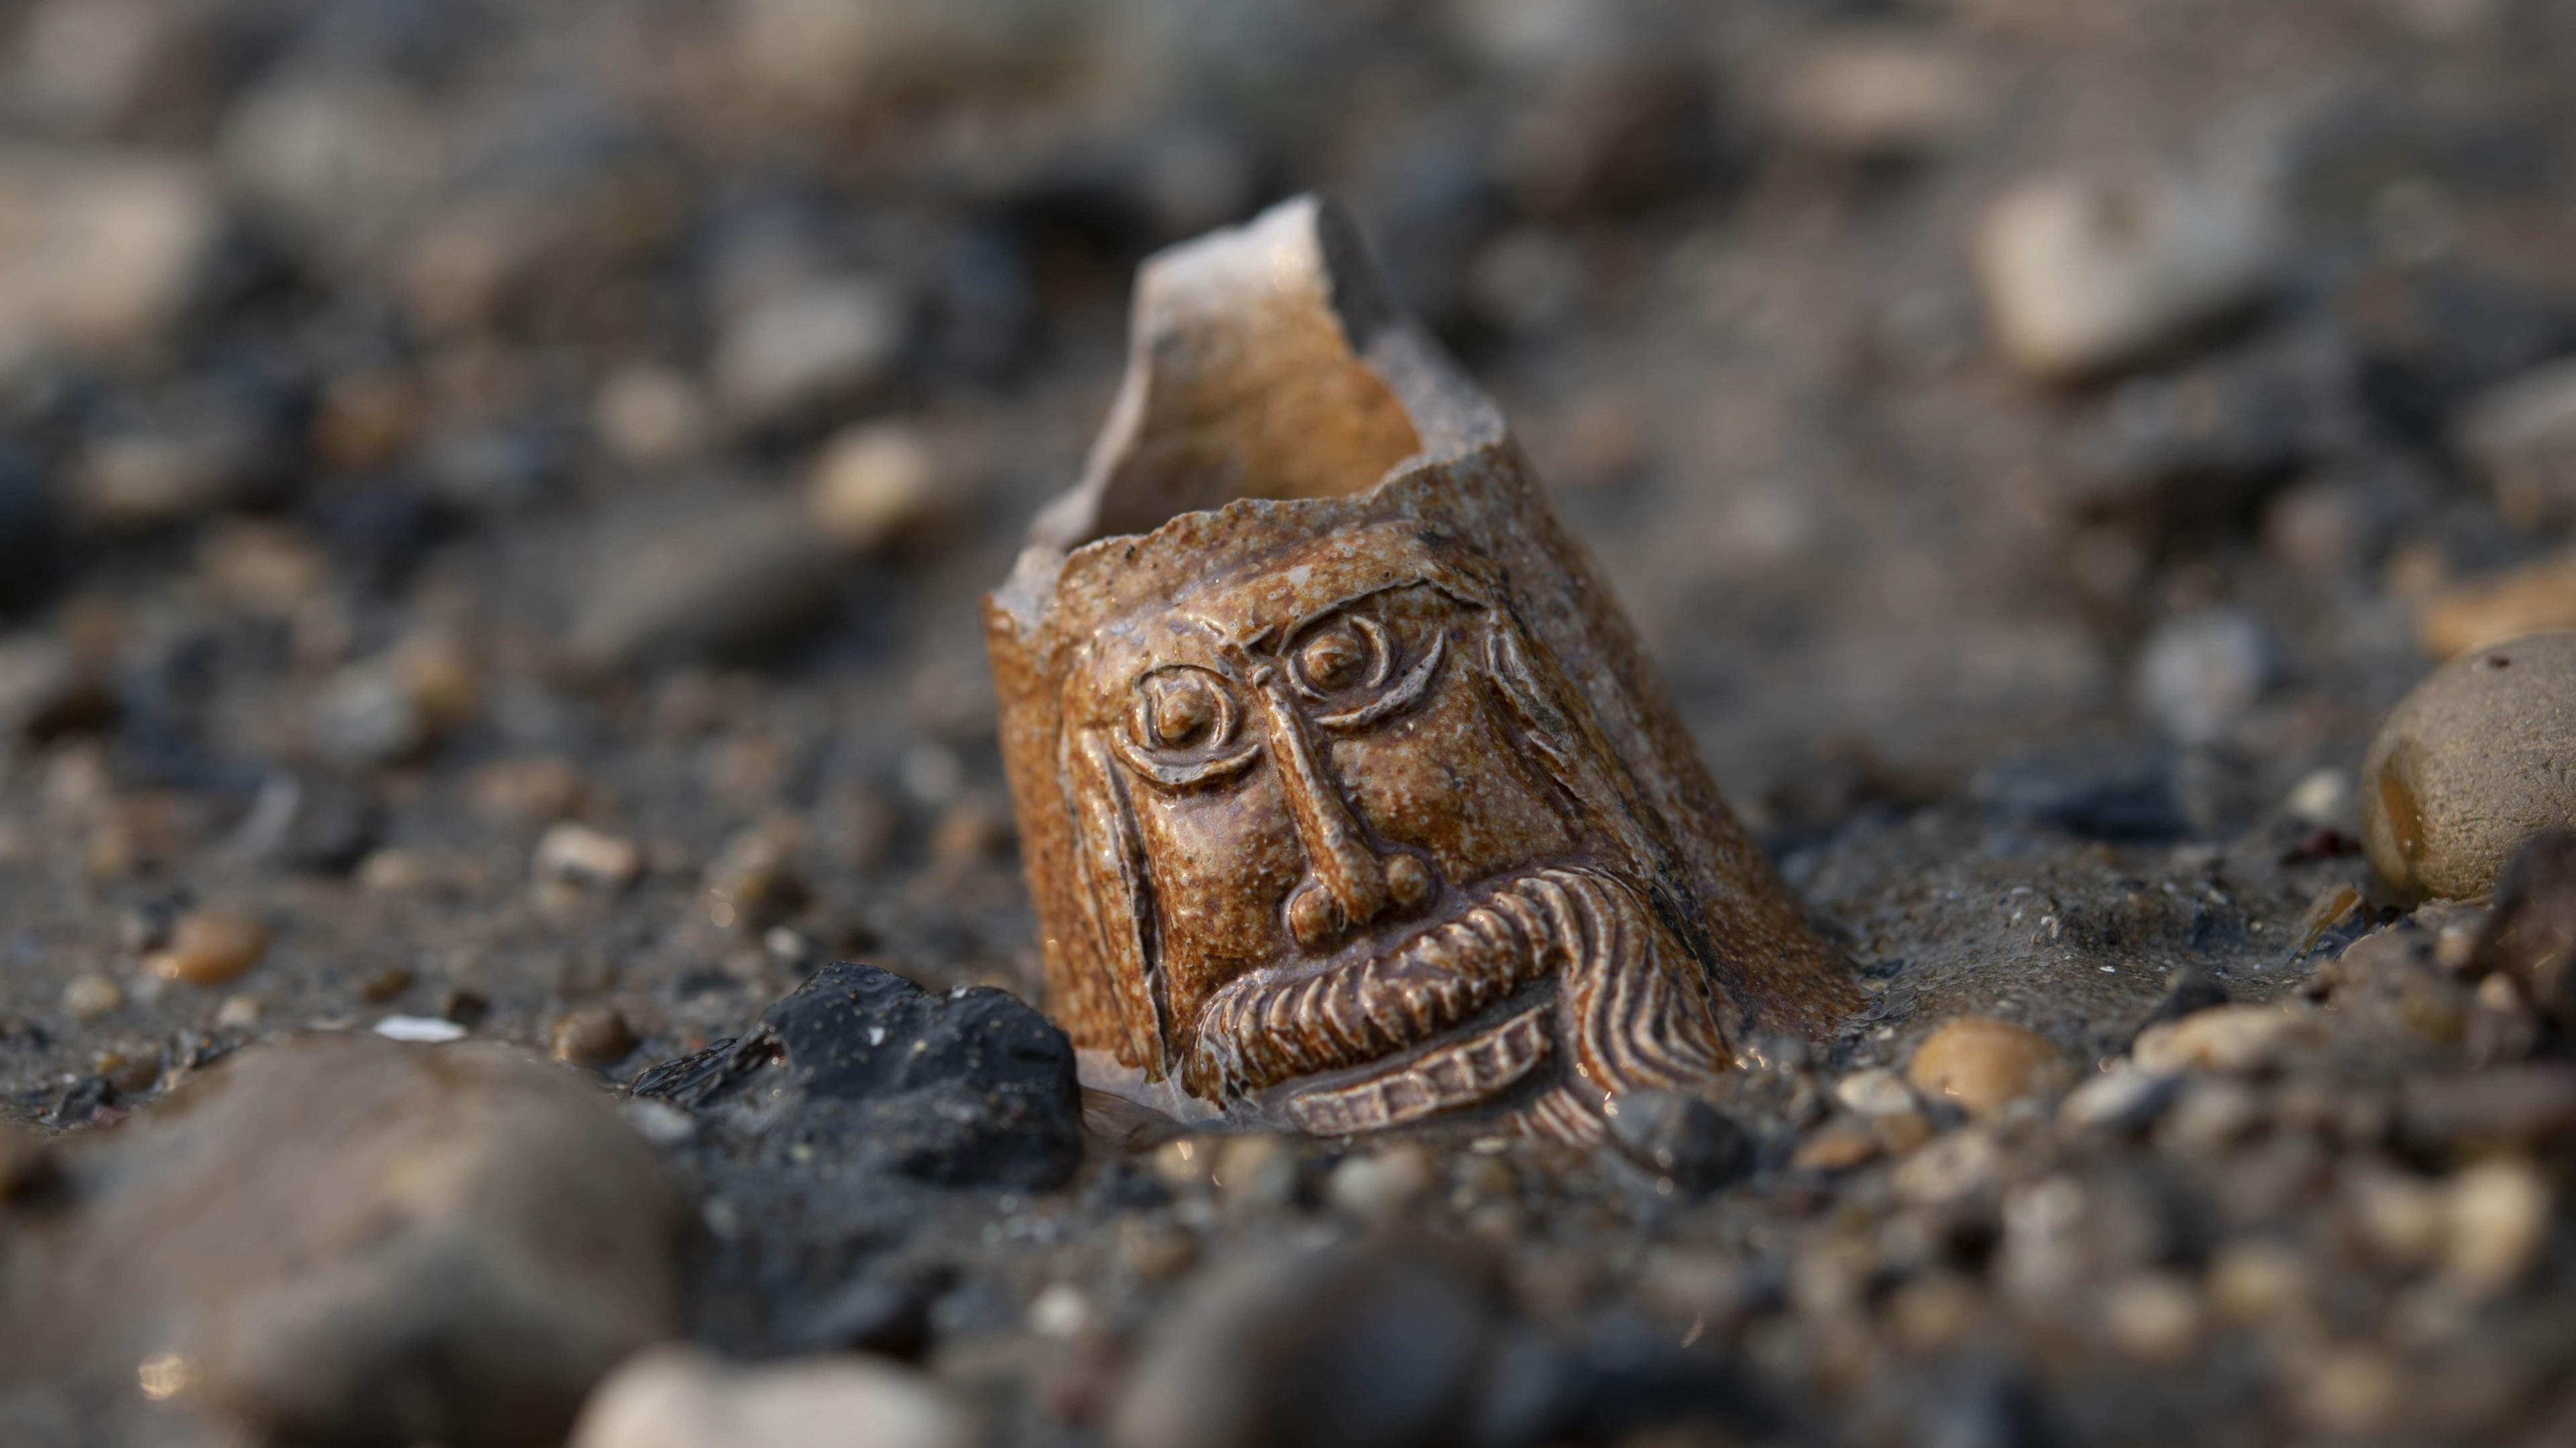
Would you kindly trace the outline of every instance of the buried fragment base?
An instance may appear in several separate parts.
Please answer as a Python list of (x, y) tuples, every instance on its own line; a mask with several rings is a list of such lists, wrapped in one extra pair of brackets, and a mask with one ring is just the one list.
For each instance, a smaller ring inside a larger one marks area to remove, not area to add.
[(1386, 307), (1346, 222), (1326, 204), (1305, 198), (1149, 261), (1140, 278), (1127, 380), (1082, 482), (1040, 516), (1015, 570), (984, 609), (1006, 757), (1046, 962), (1049, 1011), (1083, 1052), (1086, 1080), (1174, 1113), (1341, 1135), (1478, 1110), (1577, 1140), (1599, 1135), (1603, 1101), (1621, 1091), (1706, 1086), (1754, 1030), (1820, 1035), (1854, 1006), (1855, 988), (1727, 809), (1594, 564), (1557, 521), (1498, 414), (1413, 323)]

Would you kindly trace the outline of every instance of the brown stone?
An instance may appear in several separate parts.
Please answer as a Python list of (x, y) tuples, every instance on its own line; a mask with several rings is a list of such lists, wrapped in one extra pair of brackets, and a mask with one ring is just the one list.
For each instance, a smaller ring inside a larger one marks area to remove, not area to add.
[(2576, 628), (2576, 554), (2559, 554), (2507, 570), (2457, 582), (2433, 590), (2417, 604), (2418, 641), (2428, 654), (2444, 660), (2541, 631)]
[(1328, 1135), (1395, 1125), (1520, 1092), (1527, 1122), (1571, 1138), (1598, 1137), (1603, 1100), (1617, 1091), (1699, 1085), (1727, 1067), (1748, 1031), (1826, 1032), (1857, 1003), (1846, 968), (1815, 936), (1721, 799), (1596, 565), (1558, 523), (1502, 419), (1413, 322), (1387, 308), (1339, 213), (1308, 198), (1154, 259), (1140, 275), (1129, 376), (1081, 484), (1042, 514), (1012, 576), (985, 604), (1003, 742), (1045, 957), (1050, 1011), (1083, 1051), (1088, 1079), (1189, 1117), (1226, 1112)]
[(550, 1048), (556, 1059), (570, 1063), (598, 1067), (612, 1065), (632, 1052), (638, 1041), (624, 1016), (611, 1005), (593, 1005), (568, 1012), (556, 1021), (550, 1033)]
[(2362, 773), (2363, 842), (2376, 872), (2395, 890), (2408, 898), (2478, 899), (2494, 889), (2508, 861), (2526, 842), (2548, 831), (2576, 829), (2576, 779), (2563, 766), (2576, 751), (2576, 630), (2561, 630), (2485, 647), (2447, 663), (2416, 686), (2387, 716), (2365, 756)]
[(1909, 1083), (1927, 1096), (1949, 1098), (1972, 1113), (1982, 1114), (2024, 1097), (2065, 1087), (2071, 1082), (2072, 1068), (2063, 1053), (2044, 1037), (2016, 1023), (1987, 1017), (1965, 1017), (1942, 1024), (1918, 1046), (1908, 1070)]
[(268, 927), (251, 916), (220, 910), (193, 910), (180, 917), (174, 926), (168, 946), (150, 959), (148, 968), (161, 978), (199, 986), (221, 985), (236, 979), (255, 965), (264, 953), (268, 940)]

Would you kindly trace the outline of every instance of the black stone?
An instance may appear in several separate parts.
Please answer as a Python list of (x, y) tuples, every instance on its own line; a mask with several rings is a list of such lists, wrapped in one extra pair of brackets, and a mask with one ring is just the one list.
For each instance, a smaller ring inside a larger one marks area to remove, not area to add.
[(1746, 1132), (1722, 1111), (1697, 1097), (1669, 1090), (1621, 1093), (1608, 1104), (1610, 1139), (1623, 1156), (1659, 1179), (1670, 1180), (1678, 1190), (1697, 1198), (1742, 1177), (1752, 1166), (1755, 1147)]
[(709, 1113), (763, 1137), (766, 1147), (786, 1156), (802, 1145), (816, 1156), (945, 1184), (1050, 1188), (1069, 1179), (1081, 1158), (1081, 1117), (1073, 1048), (1060, 1030), (1008, 992), (979, 987), (932, 994), (887, 969), (844, 962), (825, 966), (801, 987), (772, 1005), (745, 1037), (648, 1070), (635, 1082), (634, 1092)]

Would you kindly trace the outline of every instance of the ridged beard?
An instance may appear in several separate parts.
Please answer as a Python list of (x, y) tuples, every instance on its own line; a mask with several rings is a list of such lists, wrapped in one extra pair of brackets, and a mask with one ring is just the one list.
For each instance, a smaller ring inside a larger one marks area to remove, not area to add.
[(1704, 1084), (1726, 1068), (1730, 1056), (1716, 1024), (1701, 969), (1634, 883), (1595, 865), (1544, 866), (1479, 888), (1468, 906), (1384, 953), (1301, 974), (1257, 973), (1227, 984), (1203, 1005), (1182, 1057), (1182, 1083), (1204, 1099), (1230, 1101), (1278, 1090), (1289, 1120), (1319, 1135), (1375, 1130), (1488, 1100), (1519, 1085), (1550, 1057), (1560, 1058), (1559, 1083), (1532, 1106), (1531, 1124), (1558, 1136), (1596, 1136), (1601, 1102), (1619, 1091)]

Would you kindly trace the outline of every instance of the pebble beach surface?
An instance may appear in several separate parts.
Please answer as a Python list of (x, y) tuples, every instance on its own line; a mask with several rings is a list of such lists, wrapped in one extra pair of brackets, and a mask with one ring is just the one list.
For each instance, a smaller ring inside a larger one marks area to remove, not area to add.
[[(2576, 1425), (2576, 796), (2576, 381), (2576, 14), (2545, 0), (2062, 3), (1205, 6), (1181, 0), (790, 0), (429, 6), (284, 0), (0, 0), (0, 1444), (553, 1448), (1372, 1445), (1943, 1448), (2556, 1443)], [(1072, 481), (1118, 382), (1134, 266), (1152, 251), (1313, 188), (1346, 203), (1399, 296), (1493, 393), (1633, 619), (1726, 794), (1861, 981), (1867, 1004), (1827, 1040), (1751, 1039), (1716, 1093), (1621, 1097), (1598, 1150), (1499, 1136), (1469, 1120), (1361, 1141), (1210, 1132), (1086, 1091), (1044, 1005), (975, 613), (1036, 509)]]

